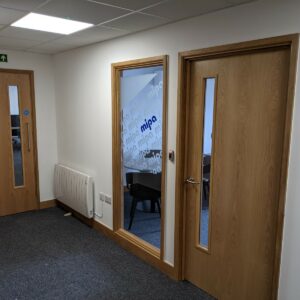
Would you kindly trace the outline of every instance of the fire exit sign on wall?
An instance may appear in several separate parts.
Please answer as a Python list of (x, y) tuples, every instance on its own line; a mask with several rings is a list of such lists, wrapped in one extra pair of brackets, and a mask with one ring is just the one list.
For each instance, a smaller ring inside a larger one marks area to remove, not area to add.
[(9, 62), (8, 61), (8, 59), (7, 54), (0, 54), (0, 62), (5, 63)]

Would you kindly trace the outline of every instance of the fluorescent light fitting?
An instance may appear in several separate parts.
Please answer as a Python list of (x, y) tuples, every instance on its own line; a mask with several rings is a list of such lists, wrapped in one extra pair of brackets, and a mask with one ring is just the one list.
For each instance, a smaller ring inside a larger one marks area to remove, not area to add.
[(42, 31), (50, 32), (60, 34), (68, 35), (73, 33), (93, 26), (92, 24), (66, 19), (50, 16), (39, 14), (33, 13), (29, 13), (29, 14), (20, 19), (12, 24), (11, 26)]

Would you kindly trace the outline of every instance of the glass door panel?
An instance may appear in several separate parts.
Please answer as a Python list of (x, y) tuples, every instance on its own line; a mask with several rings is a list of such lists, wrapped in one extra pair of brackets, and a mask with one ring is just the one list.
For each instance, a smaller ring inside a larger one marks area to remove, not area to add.
[(12, 149), (13, 164), (14, 176), (14, 186), (19, 187), (24, 185), (23, 166), (22, 144), (21, 137), (21, 123), (20, 119), (19, 98), (18, 86), (8, 86), (10, 114), (11, 122), (11, 127)]
[(214, 117), (214, 107), (216, 78), (206, 78), (204, 81), (205, 85), (204, 106), (203, 131), (202, 156), (202, 167), (201, 169), (202, 173), (200, 178), (202, 178), (202, 189), (200, 203), (200, 214), (199, 243), (201, 248), (208, 250), (209, 246), (210, 224), (210, 209), (211, 211), (210, 202), (210, 194), (211, 172), (212, 142), (213, 127)]
[(121, 118), (122, 122), (121, 126), (122, 162), (123, 182), (122, 186), (123, 194), (123, 228), (127, 230), (155, 247), (160, 248), (161, 226), (160, 207), (161, 199), (161, 188), (163, 124), (163, 66), (142, 67), (125, 70), (120, 71), (120, 88), (121, 110)]

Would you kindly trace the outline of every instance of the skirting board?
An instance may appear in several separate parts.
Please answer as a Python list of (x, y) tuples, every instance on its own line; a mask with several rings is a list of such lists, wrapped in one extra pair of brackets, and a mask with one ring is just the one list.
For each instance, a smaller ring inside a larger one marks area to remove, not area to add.
[(51, 200), (40, 202), (40, 209), (45, 209), (57, 206), (57, 201), (58, 200), (55, 199)]

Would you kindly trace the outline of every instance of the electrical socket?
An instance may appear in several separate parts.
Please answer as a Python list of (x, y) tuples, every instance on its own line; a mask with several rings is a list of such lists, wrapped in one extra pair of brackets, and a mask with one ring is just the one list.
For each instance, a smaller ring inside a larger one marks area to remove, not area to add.
[(105, 196), (105, 203), (110, 204), (111, 204), (111, 196), (107, 195), (103, 195)]
[(106, 201), (106, 199), (105, 194), (101, 193), (99, 193), (99, 198), (101, 202), (102, 200), (102, 202)]

